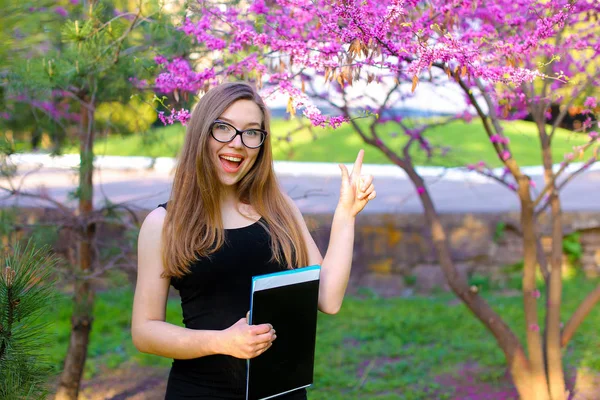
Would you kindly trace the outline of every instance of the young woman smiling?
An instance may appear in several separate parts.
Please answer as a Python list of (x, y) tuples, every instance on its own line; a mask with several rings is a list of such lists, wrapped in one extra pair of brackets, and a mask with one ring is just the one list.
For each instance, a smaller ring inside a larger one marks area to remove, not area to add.
[[(245, 395), (246, 361), (267, 351), (277, 336), (271, 324), (247, 325), (246, 314), (249, 309), (252, 276), (316, 264), (321, 264), (319, 310), (333, 315), (340, 309), (350, 274), (353, 250), (355, 217), (376, 194), (371, 176), (361, 177), (363, 150), (359, 152), (351, 174), (340, 164), (342, 179), (339, 202), (333, 218), (330, 241), (325, 257), (321, 256), (298, 209), (290, 198), (281, 192), (274, 173), (271, 147), (269, 113), (263, 101), (254, 89), (246, 83), (226, 83), (209, 90), (197, 104), (190, 119), (175, 175), (170, 200), (147, 215), (140, 232), (138, 246), (138, 276), (133, 307), (132, 336), (135, 346), (141, 351), (174, 359), (167, 386), (166, 399), (243, 399)], [(180, 292), (185, 328), (165, 322), (167, 296), (171, 285)], [(285, 399), (306, 399), (305, 389), (278, 398)]]

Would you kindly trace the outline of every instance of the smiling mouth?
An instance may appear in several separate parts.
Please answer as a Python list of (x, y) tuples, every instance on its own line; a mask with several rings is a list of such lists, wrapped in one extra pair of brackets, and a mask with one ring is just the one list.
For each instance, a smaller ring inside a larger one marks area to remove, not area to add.
[(219, 155), (219, 159), (223, 168), (225, 172), (229, 172), (233, 173), (238, 171), (244, 159), (243, 157), (239, 156), (238, 156)]

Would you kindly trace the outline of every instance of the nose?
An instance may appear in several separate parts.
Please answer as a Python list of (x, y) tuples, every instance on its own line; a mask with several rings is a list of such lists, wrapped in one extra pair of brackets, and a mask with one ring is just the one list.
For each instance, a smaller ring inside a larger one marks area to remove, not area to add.
[(243, 144), (241, 138), (241, 134), (237, 134), (232, 141), (229, 142), (229, 147), (236, 148), (242, 148), (243, 146)]

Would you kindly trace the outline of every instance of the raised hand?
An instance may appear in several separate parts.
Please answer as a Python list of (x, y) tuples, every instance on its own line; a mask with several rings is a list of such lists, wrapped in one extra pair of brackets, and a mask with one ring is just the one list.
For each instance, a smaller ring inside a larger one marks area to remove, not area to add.
[(271, 324), (252, 325), (248, 325), (246, 318), (241, 318), (232, 326), (222, 331), (223, 333), (222, 339), (224, 354), (243, 359), (251, 359), (263, 353), (271, 347), (273, 341), (277, 338), (274, 330)]
[(376, 197), (376, 192), (373, 183), (373, 175), (362, 176), (361, 172), (364, 155), (364, 150), (360, 149), (351, 173), (349, 174), (347, 168), (342, 164), (339, 165), (342, 173), (342, 178), (338, 208), (348, 212), (350, 216), (354, 217), (365, 207), (368, 202)]

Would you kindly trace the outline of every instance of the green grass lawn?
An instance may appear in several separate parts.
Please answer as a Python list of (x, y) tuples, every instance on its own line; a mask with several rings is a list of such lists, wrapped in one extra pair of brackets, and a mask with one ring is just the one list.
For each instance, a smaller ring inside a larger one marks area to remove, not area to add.
[[(349, 123), (336, 130), (313, 128), (312, 133), (306, 128), (290, 134), (291, 141), (286, 140), (288, 133), (294, 131), (301, 123), (297, 120), (275, 119), (272, 124), (274, 156), (276, 160), (283, 160), (317, 162), (353, 162), (359, 149), (366, 146), (358, 134), (353, 131)], [(477, 162), (482, 160), (493, 166), (501, 165), (483, 129), (481, 122), (477, 121), (469, 124), (459, 121), (443, 126), (434, 128), (425, 135), (433, 145), (448, 146), (451, 150), (445, 155), (436, 155), (429, 160), (422, 151), (416, 149), (412, 152), (417, 165), (426, 165), (455, 167)], [(185, 128), (180, 125), (173, 125), (168, 127), (153, 129), (145, 133), (125, 136), (117, 135), (99, 139), (96, 144), (96, 154), (107, 155), (164, 157), (174, 157), (184, 141)], [(533, 123), (522, 121), (504, 122), (505, 133), (511, 142), (511, 148), (516, 159), (522, 166), (541, 165), (541, 158), (536, 130)], [(573, 146), (586, 142), (586, 135), (578, 135), (559, 128), (553, 143), (553, 155), (556, 163), (562, 161), (564, 154), (572, 151)], [(383, 127), (379, 135), (393, 150), (399, 153), (406, 142), (406, 136), (400, 133), (394, 137), (394, 127), (391, 123)], [(365, 162), (375, 164), (389, 164), (390, 162), (382, 152), (375, 148), (366, 149)], [(368, 120), (358, 120), (359, 124), (364, 127), (368, 124)], [(77, 152), (77, 147), (66, 148), (66, 152)]]
[[(505, 361), (493, 338), (465, 307), (450, 294), (444, 293), (426, 297), (383, 299), (364, 289), (360, 297), (347, 297), (340, 313), (334, 316), (319, 314), (315, 368), (315, 383), (309, 392), (311, 399), (396, 399), (401, 392), (403, 399), (431, 399), (431, 393), (435, 393), (439, 400), (451, 395), (452, 389), (436, 383), (435, 377), (455, 371), (468, 363), (477, 363), (479, 372), (473, 379), (493, 385), (498, 384), (505, 374)], [(103, 368), (116, 368), (127, 361), (141, 365), (169, 367), (171, 360), (140, 353), (132, 345), (129, 329), (133, 292), (128, 286), (98, 294), (95, 310), (95, 318), (85, 375), (88, 379)], [(600, 354), (597, 350), (600, 343), (596, 328), (600, 325), (600, 312), (593, 311), (581, 327), (566, 351), (565, 362), (569, 368), (586, 367), (600, 372)], [(53, 364), (58, 372), (68, 344), (70, 303), (68, 296), (63, 296), (45, 316), (53, 321), (52, 334), (55, 339), (47, 350)], [(523, 323), (522, 300), (520, 296), (509, 297), (497, 292), (482, 290), (482, 294), (518, 334), (523, 338)], [(598, 283), (577, 277), (565, 283), (563, 315), (564, 322), (585, 295)], [(168, 302), (167, 321), (181, 325), (180, 301), (173, 299)]]

